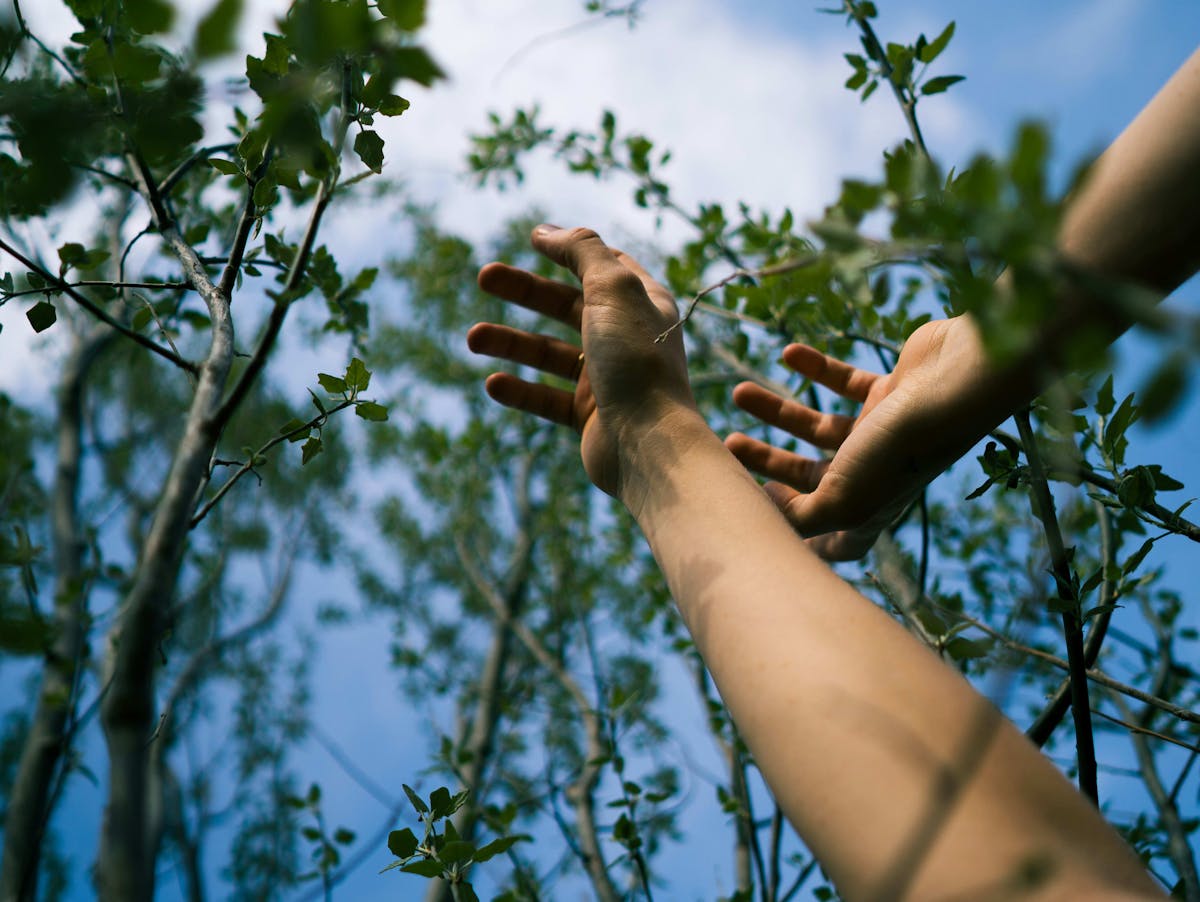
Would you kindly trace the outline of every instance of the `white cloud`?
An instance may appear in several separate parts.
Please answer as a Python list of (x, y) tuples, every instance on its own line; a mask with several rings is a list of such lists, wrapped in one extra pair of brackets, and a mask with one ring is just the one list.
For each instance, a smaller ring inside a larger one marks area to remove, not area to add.
[[(618, 180), (599, 184), (565, 174), (560, 163), (540, 159), (529, 167), (526, 191), (512, 199), (480, 196), (455, 179), (466, 153), (465, 131), (482, 129), (486, 112), (540, 103), (545, 123), (592, 128), (606, 107), (617, 111), (621, 128), (644, 132), (674, 156), (665, 174), (685, 206), (716, 199), (733, 208), (738, 199), (777, 210), (788, 204), (801, 216), (814, 214), (833, 197), (839, 175), (875, 172), (880, 149), (904, 136), (901, 117), (887, 104), (864, 110), (841, 85), (847, 73), (844, 41), (808, 43), (794, 33), (766, 32), (745, 24), (728, 4), (690, 0), (656, 0), (633, 32), (614, 22), (568, 31), (583, 15), (577, 3), (547, 4), (530, 0), (483, 6), (471, 0), (445, 0), (434, 5), (427, 43), (452, 74), (452, 83), (416, 97), (411, 112), (388, 128), (394, 171), (402, 171), (422, 196), (437, 195), (449, 224), (477, 238), (487, 234), (502, 211), (535, 202), (564, 223), (586, 222), (604, 230), (619, 222), (644, 235), (651, 221), (632, 212), (630, 184)], [(967, 116), (949, 99), (942, 103), (937, 128), (958, 128)]]

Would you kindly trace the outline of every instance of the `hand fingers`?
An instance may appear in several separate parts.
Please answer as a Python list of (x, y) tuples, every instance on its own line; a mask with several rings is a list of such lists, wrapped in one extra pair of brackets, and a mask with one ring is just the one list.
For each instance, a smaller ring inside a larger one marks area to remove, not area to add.
[(507, 360), (567, 379), (578, 378), (581, 368), (581, 351), (578, 347), (548, 336), (533, 334), (502, 325), (487, 323), (478, 323), (470, 329), (467, 336), (468, 347), (473, 352)]
[(581, 327), (581, 320), (583, 305), (582, 294), (577, 287), (554, 281), (502, 263), (489, 263), (481, 269), (478, 276), (478, 283), (481, 289), (502, 299), (555, 319), (578, 331)]
[(787, 485), (776, 482), (769, 482), (764, 485), (764, 491), (797, 532), (806, 538), (806, 543), (823, 559), (831, 562), (858, 560), (870, 550), (878, 536), (878, 530), (838, 530), (818, 521), (822, 518), (815, 512), (820, 495), (796, 491)]
[(527, 382), (507, 373), (494, 373), (485, 382), (486, 391), (491, 398), (502, 405), (535, 415), (556, 424), (579, 428), (574, 406), (574, 398), (572, 393), (543, 384)]
[(649, 302), (647, 290), (641, 278), (619, 261), (616, 255), (593, 230), (584, 228), (562, 229), (543, 224), (534, 229), (532, 239), (533, 247), (553, 261), (570, 269), (583, 284), (585, 303), (619, 306)]
[(738, 407), (768, 424), (779, 428), (822, 449), (837, 450), (853, 429), (854, 417), (821, 413), (792, 400), (786, 399), (754, 383), (744, 382), (734, 388), (732, 398)]
[(778, 448), (740, 433), (733, 433), (725, 439), (725, 446), (745, 467), (769, 479), (783, 483), (795, 490), (806, 492), (815, 491), (829, 466), (829, 461), (810, 459)]
[(866, 370), (862, 370), (822, 353), (814, 348), (801, 344), (791, 344), (784, 349), (783, 356), (785, 363), (799, 374), (832, 390), (842, 396), (861, 403), (866, 400), (870, 388), (881, 376)]

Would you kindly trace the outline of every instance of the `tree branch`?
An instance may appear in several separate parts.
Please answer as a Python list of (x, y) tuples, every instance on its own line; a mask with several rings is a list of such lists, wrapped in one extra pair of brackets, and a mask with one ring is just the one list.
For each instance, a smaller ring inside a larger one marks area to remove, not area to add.
[[(590, 701), (577, 681), (558, 661), (526, 624), (518, 620), (507, 619), (509, 628), (535, 660), (558, 682), (576, 705), (584, 724), (587, 746), (583, 771), (568, 790), (568, 798), (576, 808), (576, 820), (580, 835), (580, 845), (588, 875), (601, 902), (620, 902), (621, 896), (609, 876), (597, 833), (593, 795), (606, 752), (600, 720)], [(454, 541), (457, 554), (470, 581), (493, 610), (497, 618), (506, 618), (503, 600), (494, 586), (484, 578), (474, 559), (465, 546), (461, 537), (456, 535)]]
[[(1152, 706), (1188, 723), (1200, 725), (1200, 714), (1162, 698), (1158, 697), (1117, 680), (1096, 668), (1086, 670), (1086, 677), (1095, 683)], [(962, 612), (930, 602), (935, 609), (948, 616), (969, 624), (995, 639), (1010, 650), (1045, 662), (1063, 671), (1070, 672), (1070, 664), (1065, 660), (1048, 652), (1020, 643), (985, 623)]]
[(861, 14), (854, 0), (845, 0), (845, 9), (854, 19), (859, 27), (867, 52), (880, 67), (881, 74), (888, 82), (902, 111), (914, 142), (927, 159), (929, 154), (915, 111), (917, 96), (906, 96), (903, 88), (892, 79), (893, 68), (884, 49), (867, 17)]
[(142, 346), (187, 372), (195, 374), (197, 370), (196, 365), (122, 324), (84, 295), (78, 292), (70, 285), (48, 271), (4, 240), (0, 238), (0, 249), (14, 258), (45, 280), (52, 290), (65, 294), (96, 318), (135, 343)]
[(292, 301), (292, 296), (299, 286), (305, 272), (315, 241), (321, 220), (328, 205), (332, 188), (328, 180), (321, 184), (306, 230), (283, 287), (276, 297), (266, 328), (246, 368), (242, 373), (234, 388), (215, 416), (215, 426), (219, 431), (227, 424), (243, 401), (265, 365), (281, 330)]
[[(1144, 728), (1134, 728), (1129, 734), (1141, 770), (1143, 782), (1157, 809), (1168, 837), (1167, 846), (1168, 854), (1185, 889), (1184, 897), (1190, 899), (1200, 899), (1200, 876), (1197, 872), (1195, 857), (1188, 838), (1188, 830), (1173, 799), (1168, 795), (1161, 781), (1153, 755), (1146, 740)], [(1132, 714), (1122, 698), (1117, 693), (1110, 693), (1111, 698), (1126, 721), (1133, 720)], [(1161, 683), (1154, 688), (1160, 693), (1163, 687)]]
[[(1026, 731), (1027, 737), (1039, 747), (1043, 747), (1059, 724), (1070, 706), (1070, 679), (1063, 681), (1055, 691), (1049, 703)], [(1114, 611), (1111, 607), (1097, 615), (1084, 643), (1084, 661), (1086, 669), (1091, 669), (1098, 657)], [(1108, 511), (1101, 503), (1094, 502), (1101, 533), (1101, 565), (1107, 574), (1109, 567), (1115, 564), (1115, 548)], [(1102, 584), (1100, 602), (1102, 608), (1116, 604), (1118, 581), (1105, 576)]]
[(171, 194), (174, 188), (190, 170), (216, 153), (232, 151), (236, 149), (236, 144), (226, 143), (201, 148), (177, 166), (161, 183), (159, 191), (164, 198)]
[(1080, 790), (1097, 805), (1098, 794), (1095, 753), (1086, 676), (1088, 668), (1084, 656), (1081, 616), (1076, 580), (1055, 513), (1054, 504), (1028, 414), (1025, 410), (1014, 417), (1025, 451), (1030, 473), (1030, 498), (1034, 513), (1042, 524), (1048, 543), (1058, 596), (1066, 606), (1061, 616), (1068, 658), (1071, 688), (1071, 706), (1076, 735), (1076, 747)]
[(199, 525), (236, 482), (248, 473), (254, 470), (258, 458), (276, 446), (318, 426), (323, 426), (332, 415), (355, 404), (355, 400), (345, 400), (317, 415), (306, 423), (286, 433), (280, 434), (266, 443), (251, 455), (249, 460), (240, 466), (235, 472), (189, 521), (189, 530)]

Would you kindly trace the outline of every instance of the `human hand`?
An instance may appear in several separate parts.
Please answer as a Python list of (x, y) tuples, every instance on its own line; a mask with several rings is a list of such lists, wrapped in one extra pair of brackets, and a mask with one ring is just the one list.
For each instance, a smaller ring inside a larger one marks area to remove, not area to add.
[(493, 295), (555, 319), (580, 332), (582, 346), (498, 324), (478, 323), (467, 333), (470, 350), (514, 362), (578, 383), (573, 391), (523, 380), (506, 372), (489, 375), (485, 390), (497, 402), (572, 428), (581, 433), (581, 453), (586, 472), (599, 488), (619, 498), (629, 455), (636, 453), (646, 431), (669, 425), (677, 412), (695, 412), (681, 335), (677, 330), (660, 344), (656, 337), (677, 321), (676, 305), (670, 293), (629, 256), (609, 248), (592, 230), (540, 226), (533, 231), (532, 246), (553, 261), (570, 269), (580, 280), (582, 289), (499, 263), (490, 263), (479, 271), (479, 287)]
[(859, 369), (798, 343), (784, 349), (784, 362), (801, 375), (863, 406), (856, 417), (822, 413), (749, 382), (739, 384), (732, 395), (736, 405), (764, 422), (782, 429), (833, 456), (812, 458), (789, 452), (737, 432), (727, 437), (726, 446), (748, 468), (772, 480), (765, 489), (796, 530), (827, 560), (854, 560), (866, 554), (882, 531), (894, 524), (930, 481), (966, 452), (994, 426), (1030, 399), (1036, 390), (1034, 379), (996, 369), (985, 355), (974, 323), (964, 317), (929, 322), (915, 330), (903, 347), (891, 374), (882, 375)]

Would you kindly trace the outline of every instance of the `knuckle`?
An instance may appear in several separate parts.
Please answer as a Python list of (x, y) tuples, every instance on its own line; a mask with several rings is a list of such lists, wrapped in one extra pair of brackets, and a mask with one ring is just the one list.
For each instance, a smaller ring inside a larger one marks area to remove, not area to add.
[(621, 265), (614, 259), (610, 265), (595, 266), (588, 270), (583, 279), (583, 286), (586, 293), (625, 295), (643, 292), (642, 282), (637, 276)]
[(564, 238), (567, 242), (572, 244), (587, 241), (601, 241), (600, 237), (597, 232), (590, 228), (584, 227), (576, 227), (569, 230)]

